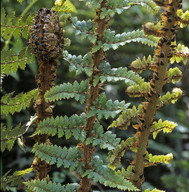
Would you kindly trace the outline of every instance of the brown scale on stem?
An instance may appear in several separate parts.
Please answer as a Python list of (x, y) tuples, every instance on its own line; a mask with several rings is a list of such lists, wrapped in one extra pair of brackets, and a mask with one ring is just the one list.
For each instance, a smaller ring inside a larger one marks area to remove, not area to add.
[[(43, 8), (38, 11), (33, 20), (33, 22), (30, 28), (30, 38), (29, 42), (32, 48), (32, 52), (36, 57), (38, 64), (38, 69), (39, 73), (36, 76), (36, 81), (38, 86), (39, 92), (37, 99), (34, 105), (34, 109), (35, 109), (38, 117), (36, 121), (38, 125), (40, 122), (48, 117), (51, 117), (53, 113), (50, 103), (45, 101), (44, 94), (48, 90), (53, 86), (53, 82), (56, 75), (57, 62), (56, 59), (62, 54), (63, 44), (63, 35), (62, 30), (59, 24), (59, 19), (57, 14), (53, 11), (49, 9)], [(41, 161), (39, 158), (35, 157), (34, 162), (33, 160), (32, 166), (36, 172), (35, 179), (41, 179), (46, 178), (50, 167), (45, 161)], [(43, 135), (33, 137), (37, 143), (50, 143), (48, 135)]]
[(171, 30), (176, 27), (178, 22), (176, 14), (177, 11), (181, 6), (182, 1), (172, 0), (168, 0), (165, 4), (161, 5), (161, 1), (154, 1), (159, 3), (158, 5), (166, 7), (166, 11), (161, 15), (161, 21), (163, 25), (162, 32), (162, 36), (159, 41), (158, 45), (154, 53), (158, 64), (156, 65), (158, 70), (153, 73), (153, 77), (151, 81), (151, 88), (148, 94), (147, 102), (145, 105), (145, 114), (144, 114), (140, 124), (141, 129), (138, 137), (139, 141), (138, 143), (136, 157), (134, 161), (133, 167), (134, 171), (133, 176), (131, 180), (135, 186), (141, 190), (144, 179), (144, 175), (145, 161), (144, 156), (146, 153), (150, 131), (150, 127), (154, 119), (156, 113), (157, 107), (158, 97), (161, 93), (164, 85), (164, 79), (166, 78), (166, 74), (168, 66), (170, 59), (170, 55), (172, 55), (174, 50), (172, 44), (175, 40), (175, 30)]
[[(100, 74), (99, 66), (101, 62), (105, 59), (105, 53), (103, 49), (101, 47), (101, 49), (94, 53), (93, 53), (92, 57), (93, 63), (93, 72), (89, 80), (89, 84), (90, 90), (89, 94), (90, 96), (88, 100), (87, 101), (85, 109), (87, 115), (91, 106), (93, 106), (94, 101), (97, 99), (101, 86), (102, 86), (100, 82), (95, 86), (93, 86), (93, 81), (95, 76)], [(96, 24), (96, 28), (95, 33), (97, 33), (97, 41), (99, 41), (103, 42), (103, 36), (107, 28), (109, 20), (109, 16), (107, 16), (103, 19), (100, 19), (101, 9), (102, 8), (106, 8), (106, 0), (102, 1), (101, 6), (96, 12), (96, 18), (94, 21)], [(90, 163), (92, 159), (95, 149), (95, 148), (92, 144), (88, 145), (85, 144), (86, 140), (85, 140), (82, 147), (82, 150), (84, 154), (84, 160), (83, 158), (84, 165), (84, 169), (90, 169)], [(91, 180), (87, 178), (87, 176), (83, 177), (80, 177), (80, 181), (79, 192), (90, 192), (92, 191), (91, 186)], [(96, 121), (96, 115), (87, 119), (87, 123), (84, 129), (86, 132), (86, 138), (91, 137), (93, 128)], [(95, 43), (93, 47), (95, 47), (97, 43)]]

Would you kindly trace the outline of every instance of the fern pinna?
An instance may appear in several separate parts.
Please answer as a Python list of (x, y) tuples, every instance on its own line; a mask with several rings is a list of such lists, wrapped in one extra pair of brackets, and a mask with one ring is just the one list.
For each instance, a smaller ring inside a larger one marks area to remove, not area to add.
[[(150, 82), (145, 82), (140, 86), (136, 85), (128, 87), (126, 91), (131, 97), (144, 97), (145, 101), (136, 108), (135, 106), (127, 111), (121, 114), (116, 121), (114, 121), (110, 127), (115, 127), (123, 129), (127, 129), (133, 120), (137, 120), (132, 125), (133, 128), (137, 130), (136, 134), (124, 141), (113, 150), (109, 154), (110, 167), (114, 169), (120, 165), (121, 157), (123, 157), (125, 151), (129, 149), (137, 154), (134, 159), (127, 168), (127, 170), (123, 169), (117, 173), (126, 176), (138, 189), (142, 189), (142, 185), (144, 181), (144, 167), (154, 166), (160, 163), (164, 163), (168, 164), (174, 156), (170, 153), (166, 155), (153, 155), (148, 152), (147, 149), (149, 137), (152, 133), (154, 140), (159, 132), (162, 131), (165, 133), (170, 133), (177, 125), (176, 123), (169, 121), (162, 121), (161, 119), (155, 122), (155, 116), (158, 109), (170, 102), (175, 103), (182, 95), (181, 89), (175, 88), (172, 93), (168, 92), (165, 95), (161, 96), (164, 85), (170, 82), (174, 83), (179, 81), (182, 77), (182, 72), (176, 67), (171, 69), (169, 63), (173, 63), (178, 55), (180, 44), (176, 45), (176, 39), (175, 32), (181, 27), (188, 25), (188, 19), (185, 19), (189, 12), (184, 13), (181, 11), (182, 7), (182, 1), (168, 0), (170, 1), (159, 1), (155, 0), (153, 1), (165, 9), (165, 10), (161, 15), (161, 20), (157, 23), (146, 23), (143, 27), (145, 34), (159, 37), (158, 43), (155, 47), (154, 57), (148, 56), (148, 58), (138, 59), (131, 63), (131, 68), (135, 71), (140, 73), (144, 70), (147, 69), (151, 70), (153, 74)], [(188, 53), (184, 51), (189, 48), (184, 48), (181, 55), (183, 55), (180, 60), (184, 60), (185, 64), (188, 59)], [(161, 191), (156, 189), (155, 189), (152, 191)], [(183, 13), (180, 16), (179, 13)]]
[[(36, 77), (38, 89), (12, 97), (13, 93), (5, 95), (2, 100), (4, 115), (11, 114), (31, 105), (35, 101), (34, 107), (38, 116), (32, 119), (27, 127), (35, 120), (37, 128), (32, 135), (36, 142), (32, 149), (35, 156), (31, 168), (15, 173), (8, 177), (9, 171), (2, 178), (4, 191), (7, 184), (17, 184), (22, 183), (27, 187), (27, 191), (74, 191), (87, 192), (92, 191), (94, 183), (99, 183), (109, 188), (126, 191), (140, 191), (144, 180), (144, 167), (155, 165), (163, 162), (168, 163), (172, 158), (172, 154), (162, 155), (153, 155), (147, 152), (148, 135), (153, 134), (154, 140), (159, 132), (169, 133), (176, 127), (176, 123), (162, 120), (154, 121), (156, 110), (169, 102), (174, 102), (183, 95), (181, 89), (176, 89), (161, 96), (162, 88), (166, 83), (179, 81), (182, 76), (181, 72), (178, 68), (168, 69), (168, 63), (181, 60), (186, 61), (188, 56), (188, 48), (183, 45), (175, 45), (175, 32), (181, 26), (188, 25), (188, 14), (181, 11), (181, 1), (143, 0), (101, 0), (97, 1), (85, 0), (86, 5), (95, 10), (95, 20), (79, 21), (77, 17), (71, 17), (67, 12), (73, 11), (74, 7), (69, 0), (57, 0), (52, 10), (44, 8), (37, 11), (32, 24), (30, 19), (30, 43), (39, 65), (39, 73)], [(68, 63), (70, 71), (75, 71), (77, 76), (83, 73), (88, 77), (84, 80), (65, 83), (53, 86), (57, 63), (56, 59), (60, 56), (63, 48), (63, 38), (62, 29), (59, 24), (59, 19), (56, 12), (68, 20), (72, 25), (77, 35), (90, 41), (93, 45), (88, 53), (82, 56), (73, 55), (67, 51), (63, 50), (63, 59)], [(135, 5), (141, 5), (150, 13), (157, 13), (162, 5), (167, 10), (161, 15), (162, 21), (158, 23), (145, 23), (142, 30), (118, 34), (109, 28), (110, 19), (116, 14), (120, 14)], [(105, 54), (110, 49), (114, 50), (131, 42), (137, 42), (156, 48), (154, 56), (136, 60), (131, 63), (131, 71), (126, 67), (112, 68), (110, 63), (106, 60)], [(122, 80), (128, 87), (126, 93), (133, 97), (144, 97), (145, 101), (137, 106), (132, 106), (124, 101), (113, 101), (108, 99), (103, 89), (105, 83), (114, 83)], [(73, 99), (84, 105), (82, 113), (69, 116), (52, 117), (52, 103), (65, 99)], [(62, 185), (51, 180), (48, 175), (50, 164), (58, 167), (63, 167), (76, 174), (79, 179), (79, 185), (74, 183)], [(107, 131), (102, 121), (119, 116), (108, 128), (116, 127), (124, 130), (131, 126), (137, 131), (133, 137), (121, 141), (111, 131)], [(15, 139), (23, 133), (23, 128), (20, 124), (14, 129), (9, 130), (3, 125), (4, 143), (3, 151), (6, 147), (10, 150), (14, 143)], [(68, 147), (50, 143), (49, 136), (56, 136), (61, 139), (65, 137), (68, 141), (72, 136), (78, 142), (77, 146)], [(124, 153), (129, 149), (137, 154), (135, 158), (126, 169), (117, 170)], [(147, 83), (137, 72), (141, 72), (146, 69), (153, 71), (153, 78)], [(21, 177), (33, 170), (36, 174), (35, 178), (24, 182)], [(100, 149), (109, 151), (108, 163), (99, 153)], [(9, 57), (4, 63), (4, 73), (9, 74), (11, 68), (7, 69)], [(17, 58), (26, 58), (26, 50)], [(27, 99), (26, 105), (22, 104), (24, 99)], [(8, 29), (5, 25), (5, 38)], [(15, 135), (8, 135), (13, 131)]]

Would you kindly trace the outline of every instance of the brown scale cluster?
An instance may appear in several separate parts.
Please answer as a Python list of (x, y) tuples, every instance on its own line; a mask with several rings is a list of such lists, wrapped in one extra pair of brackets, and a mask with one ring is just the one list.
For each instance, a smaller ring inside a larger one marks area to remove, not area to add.
[(38, 11), (33, 20), (33, 24), (30, 28), (30, 33), (31, 35), (29, 43), (32, 45), (33, 52), (36, 57), (41, 60), (46, 60), (55, 59), (61, 55), (62, 54), (63, 44), (63, 33), (59, 23), (59, 18), (55, 11), (50, 10), (50, 9), (43, 8)]

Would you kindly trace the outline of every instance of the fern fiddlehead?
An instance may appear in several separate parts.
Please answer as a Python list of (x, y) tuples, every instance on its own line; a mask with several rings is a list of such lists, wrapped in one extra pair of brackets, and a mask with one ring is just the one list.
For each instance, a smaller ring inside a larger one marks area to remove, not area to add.
[[(30, 28), (30, 32), (31, 36), (29, 41), (32, 47), (33, 52), (36, 57), (38, 63), (39, 69), (39, 73), (36, 77), (37, 85), (38, 85), (39, 93), (36, 101), (34, 107), (38, 116), (37, 120), (37, 124), (48, 117), (51, 117), (53, 112), (49, 102), (45, 102), (44, 96), (45, 92), (53, 86), (53, 82), (56, 74), (57, 63), (56, 59), (61, 55), (63, 47), (63, 33), (61, 28), (59, 24), (59, 19), (57, 14), (53, 11), (49, 9), (43, 8), (38, 11), (33, 20), (33, 24)], [(32, 165), (32, 166), (36, 171), (36, 179), (42, 179), (46, 177), (48, 170), (48, 166), (46, 162), (41, 160), (36, 157)], [(44, 143), (48, 142), (48, 136), (49, 135), (45, 134), (40, 136), (35, 136), (36, 142), (40, 143)]]

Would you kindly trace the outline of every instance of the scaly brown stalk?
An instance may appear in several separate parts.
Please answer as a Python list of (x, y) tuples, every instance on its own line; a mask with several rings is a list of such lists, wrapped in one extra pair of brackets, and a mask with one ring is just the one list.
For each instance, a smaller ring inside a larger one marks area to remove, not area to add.
[[(89, 87), (90, 89), (89, 94), (90, 96), (86, 103), (86, 109), (85, 107), (86, 115), (90, 112), (89, 111), (91, 106), (94, 106), (94, 102), (97, 98), (98, 97), (101, 84), (100, 82), (95, 86), (93, 86), (93, 81), (95, 77), (96, 76), (100, 75), (100, 73), (99, 66), (102, 61), (105, 60), (105, 53), (102, 47), (101, 49), (94, 53), (93, 53), (92, 57), (93, 63), (93, 72), (89, 80)], [(86, 140), (88, 137), (92, 137), (92, 133), (94, 125), (96, 121), (96, 115), (87, 119), (87, 123), (84, 129), (86, 132), (86, 138), (83, 144), (82, 149), (84, 153), (84, 160), (83, 158), (84, 165), (84, 169), (86, 170), (91, 168), (90, 163), (92, 159), (95, 148), (92, 144), (86, 145)], [(106, 0), (103, 0), (100, 7), (96, 12), (96, 18), (94, 21), (96, 24), (96, 28), (95, 32), (97, 35), (97, 40), (95, 44), (94, 43), (93, 49), (97, 45), (97, 41), (99, 41), (104, 42), (103, 37), (108, 25), (109, 17), (110, 16), (106, 16), (104, 19), (100, 19), (101, 9), (106, 7), (105, 2), (106, 4)], [(90, 192), (92, 191), (91, 186), (91, 179), (87, 178), (87, 176), (83, 177), (80, 177), (80, 183), (79, 192)]]
[(169, 3), (165, 5), (166, 11), (161, 15), (161, 19), (164, 26), (163, 33), (160, 39), (156, 50), (155, 51), (155, 56), (157, 61), (156, 65), (158, 66), (156, 71), (153, 73), (153, 77), (150, 82), (151, 87), (150, 92), (146, 101), (144, 105), (144, 114), (141, 119), (139, 124), (140, 128), (138, 132), (139, 141), (138, 141), (136, 157), (133, 163), (134, 165), (134, 176), (132, 177), (132, 181), (135, 186), (141, 190), (144, 179), (144, 172), (145, 164), (144, 159), (147, 149), (148, 141), (150, 133), (150, 127), (153, 122), (157, 110), (156, 108), (158, 100), (163, 88), (167, 70), (170, 59), (172, 55), (171, 43), (175, 41), (175, 29), (178, 23), (176, 14), (177, 10), (180, 6), (181, 2), (177, 0), (169, 0)]
[[(53, 111), (51, 107), (49, 102), (46, 102), (44, 96), (47, 90), (48, 90), (53, 86), (53, 82), (56, 75), (57, 62), (56, 59), (61, 55), (63, 47), (63, 37), (62, 30), (59, 24), (59, 19), (55, 12), (45, 8), (38, 11), (33, 20), (32, 26), (30, 28), (30, 32), (31, 36), (30, 39), (30, 43), (32, 47), (32, 50), (37, 60), (39, 68), (39, 73), (36, 77), (39, 93), (36, 101), (34, 107), (37, 114), (37, 118), (36, 123), (39, 124), (43, 120), (53, 115)], [(41, 161), (37, 156), (34, 160), (32, 166), (36, 173), (35, 179), (40, 179), (46, 178), (49, 170), (49, 165), (45, 161)], [(34, 137), (36, 143), (50, 143), (49, 138), (48, 140), (48, 135), (44, 134), (45, 135), (38, 135)]]

